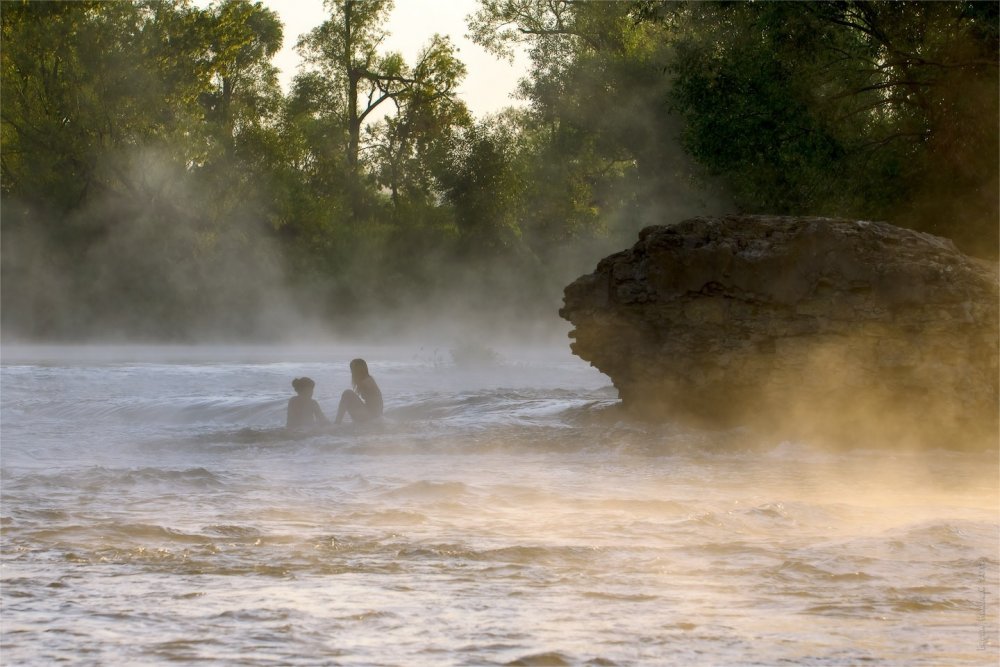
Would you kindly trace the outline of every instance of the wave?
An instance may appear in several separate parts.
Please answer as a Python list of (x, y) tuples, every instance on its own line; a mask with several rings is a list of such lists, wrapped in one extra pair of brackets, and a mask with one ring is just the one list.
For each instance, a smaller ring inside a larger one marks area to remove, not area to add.
[(42, 473), (31, 473), (20, 475), (10, 475), (4, 485), (4, 491), (33, 490), (68, 490), (90, 492), (110, 492), (114, 490), (152, 485), (163, 486), (180, 491), (218, 489), (226, 485), (221, 476), (201, 467), (189, 468), (180, 470), (149, 467), (133, 469), (110, 469), (102, 467), (92, 467), (70, 472)]
[(28, 423), (55, 422), (98, 424), (185, 425), (220, 423), (260, 425), (284, 421), (286, 399), (274, 399), (217, 397), (192, 399), (82, 398), (70, 400), (26, 401), (12, 402), (4, 406), (5, 418)]
[(383, 492), (382, 497), (395, 499), (418, 500), (424, 501), (429, 500), (455, 499), (470, 495), (471, 492), (469, 486), (461, 482), (442, 482), (421, 480), (416, 482), (410, 483), (398, 488)]
[[(283, 431), (287, 397), (215, 397), (190, 398), (94, 398), (38, 400), (26, 399), (4, 402), (5, 432), (35, 436), (41, 432), (54, 433), (86, 423), (90, 430), (120, 437), (154, 435), (157, 430), (184, 429), (199, 431), (190, 437), (202, 442), (230, 442), (246, 444), (266, 444), (309, 437)], [(499, 389), (494, 391), (402, 395), (389, 402), (379, 428), (403, 435), (407, 429), (415, 431), (486, 431), (500, 427), (523, 426), (570, 426), (614, 401), (572, 391), (528, 391)], [(349, 422), (339, 429), (323, 429), (326, 434), (364, 435), (373, 432), (372, 426), (364, 427)], [(336, 406), (328, 402), (323, 406), (329, 417), (335, 412)]]
[[(512, 667), (562, 667), (576, 664), (574, 657), (560, 652), (543, 652), (545, 653), (530, 654), (520, 657), (504, 664)], [(592, 661), (588, 664), (615, 664), (613, 663), (595, 663)]]

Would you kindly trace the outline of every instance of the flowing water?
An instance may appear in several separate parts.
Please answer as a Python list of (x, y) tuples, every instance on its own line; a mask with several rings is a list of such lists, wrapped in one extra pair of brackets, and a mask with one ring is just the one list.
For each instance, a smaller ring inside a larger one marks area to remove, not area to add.
[[(886, 451), (863, 441), (850, 451), (826, 452), (804, 443), (765, 441), (739, 430), (717, 433), (620, 421), (609, 380), (563, 350), (503, 350), (478, 364), (455, 365), (447, 351), (425, 348), (8, 348), (2, 366), (2, 665), (206, 663), (224, 665), (858, 665), (993, 665), (998, 659), (998, 463), (996, 453)], [(317, 383), (315, 396), (329, 416), (348, 381), (347, 361), (364, 355), (386, 398), (384, 422), (298, 435), (282, 429), (291, 378), (309, 374)]]

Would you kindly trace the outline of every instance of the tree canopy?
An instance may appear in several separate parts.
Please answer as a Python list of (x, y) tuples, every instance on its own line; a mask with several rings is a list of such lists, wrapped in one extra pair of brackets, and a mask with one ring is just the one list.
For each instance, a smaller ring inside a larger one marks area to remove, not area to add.
[(397, 323), (478, 313), (492, 328), (555, 313), (563, 286), (602, 256), (627, 244), (639, 228), (704, 212), (736, 211), (881, 219), (948, 237), (969, 253), (996, 259), (998, 220), (998, 5), (994, 2), (827, 2), (795, 3), (537, 0), (483, 0), (468, 22), (473, 39), (501, 58), (524, 48), (531, 63), (518, 89), (525, 106), (475, 119), (457, 93), (468, 72), (450, 36), (430, 34), (412, 62), (384, 47), (392, 0), (327, 0), (327, 20), (297, 39), (303, 65), (287, 93), (279, 85), (273, 59), (285, 36), (279, 17), (258, 1), (223, 0), (198, 8), (183, 0), (144, 0), (135, 2), (3, 2), (0, 6), (0, 146), (3, 326), (5, 335), (63, 338), (116, 334), (160, 339), (281, 335), (300, 325), (358, 334), (390, 312)]

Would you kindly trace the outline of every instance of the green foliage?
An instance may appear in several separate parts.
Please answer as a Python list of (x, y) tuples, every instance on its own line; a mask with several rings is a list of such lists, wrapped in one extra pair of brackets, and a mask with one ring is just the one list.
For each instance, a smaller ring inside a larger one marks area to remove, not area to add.
[(279, 335), (292, 314), (344, 331), (359, 331), (366, 319), (412, 306), (431, 312), (479, 310), (499, 327), (513, 318), (554, 313), (563, 286), (601, 256), (630, 242), (638, 228), (715, 209), (881, 218), (952, 237), (967, 251), (997, 255), (998, 4), (982, 2), (882, 2), (751, 3), (545, 0), (482, 0), (469, 28), (476, 41), (501, 57), (523, 47), (532, 64), (518, 91), (527, 106), (475, 120), (456, 94), (467, 72), (448, 36), (432, 35), (413, 63), (382, 48), (390, 0), (330, 0), (327, 20), (298, 40), (304, 65), (287, 96), (279, 88), (272, 59), (282, 43), (283, 27), (274, 12), (251, 0), (221, 0), (203, 9), (182, 0), (145, 0), (138, 2), (3, 2), (0, 8), (0, 174), (4, 331), (25, 335), (72, 338), (112, 331), (158, 338), (222, 335)]
[[(716, 174), (725, 174), (738, 208), (777, 213), (797, 212), (816, 202), (830, 202), (833, 214), (852, 215), (850, 202), (857, 190), (831, 174), (855, 180), (858, 175), (848, 168), (849, 156), (830, 124), (812, 110), (813, 82), (810, 75), (815, 66), (803, 67), (803, 61), (813, 60), (832, 37), (801, 18), (811, 16), (790, 6), (772, 6), (763, 11), (744, 5), (695, 6), (677, 37), (677, 54), (671, 69), (677, 74), (672, 97), (685, 114), (684, 143), (697, 161)], [(710, 41), (719, 48), (707, 48)]]
[(519, 214), (519, 197), (524, 186), (521, 173), (517, 170), (515, 137), (510, 126), (499, 122), (484, 122), (468, 128), (451, 153), (450, 169), (443, 175), (446, 197), (455, 209), (455, 222), (458, 233), (461, 252), (475, 254), (480, 258), (512, 249), (519, 243), (521, 234)]
[[(530, 103), (530, 113), (524, 118), (524, 129), (537, 156), (529, 168), (536, 172), (531, 181), (547, 184), (547, 192), (532, 192), (535, 237), (556, 242), (577, 241), (607, 237), (622, 243), (643, 225), (663, 222), (663, 211), (679, 215), (700, 210), (686, 183), (685, 160), (674, 139), (676, 120), (667, 112), (666, 93), (670, 84), (662, 65), (669, 56), (668, 29), (664, 23), (648, 19), (646, 3), (506, 0), (484, 3), (471, 22), (472, 33), (485, 47), (502, 54), (514, 44), (526, 46), (532, 63), (531, 77), (522, 82), (521, 93)], [(551, 192), (565, 193), (562, 197), (552, 197)]]
[(684, 145), (708, 172), (723, 179), (739, 209), (772, 213), (811, 213), (884, 219), (955, 238), (966, 250), (995, 256), (997, 241), (997, 151), (980, 149), (997, 145), (997, 7), (996, 3), (912, 2), (826, 2), (822, 3), (691, 3), (681, 15), (674, 33), (676, 55), (669, 67), (674, 78), (671, 99), (685, 121)]
[(530, 101), (537, 131), (545, 127), (555, 152), (577, 164), (593, 191), (618, 194), (594, 199), (604, 226), (624, 215), (646, 222), (664, 222), (659, 211), (687, 210), (684, 183), (693, 178), (721, 192), (721, 200), (740, 210), (879, 218), (952, 237), (968, 251), (995, 257), (997, 249), (997, 151), (981, 147), (997, 147), (997, 3), (972, 2), (829, 2), (797, 3), (529, 0), (484, 0), (469, 26), (478, 42), (499, 55), (509, 54), (514, 46), (526, 46), (532, 62), (531, 76), (522, 83), (522, 95)]
[(466, 70), (449, 38), (434, 35), (411, 66), (397, 53), (380, 53), (379, 46), (385, 36), (383, 24), (392, 6), (390, 2), (346, 2), (328, 3), (330, 18), (301, 39), (298, 45), (308, 68), (296, 78), (288, 102), (288, 126), (291, 139), (303, 151), (296, 161), (305, 180), (305, 198), (316, 203), (307, 214), (292, 216), (285, 229), (299, 240), (299, 265), (305, 267), (304, 280), (335, 276), (337, 287), (322, 290), (335, 309), (355, 314), (375, 304), (384, 307), (436, 282), (435, 264), (424, 260), (439, 253), (454, 236), (450, 209), (442, 205), (440, 180), (454, 136), (472, 121), (466, 108), (455, 96)]
[[(266, 109), (280, 110), (281, 96), (273, 76), (265, 77), (280, 37), (280, 23), (258, 4), (230, 3), (204, 11), (166, 2), (120, 3), (29, 3), (4, 3), (2, 64), (3, 276), (6, 327), (35, 335), (78, 336), (115, 328), (138, 335), (168, 337), (184, 334), (195, 320), (223, 330), (253, 318), (258, 284), (240, 280), (232, 274), (254, 267), (258, 276), (280, 278), (275, 252), (269, 248), (265, 216), (255, 206), (265, 195), (260, 164), (279, 144), (269, 133)], [(221, 115), (210, 100), (226, 100), (228, 111)], [(258, 29), (258, 46), (251, 45)], [(230, 13), (239, 8), (239, 21)]]

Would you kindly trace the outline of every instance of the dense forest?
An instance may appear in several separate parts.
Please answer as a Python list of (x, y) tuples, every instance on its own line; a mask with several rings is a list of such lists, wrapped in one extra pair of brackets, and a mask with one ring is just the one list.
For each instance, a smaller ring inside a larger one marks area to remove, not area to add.
[(735, 211), (880, 219), (951, 238), (968, 253), (995, 260), (998, 240), (998, 2), (838, 2), (774, 3), (542, 0), (482, 0), (468, 27), (474, 39), (499, 57), (525, 48), (531, 65), (518, 90), (525, 104), (486, 118), (474, 118), (456, 94), (467, 70), (448, 35), (428, 35), (425, 48), (412, 62), (382, 48), (391, 0), (328, 1), (328, 20), (298, 38), (303, 65), (287, 93), (280, 88), (272, 59), (283, 43), (280, 18), (258, 2), (223, 0), (202, 9), (182, 0), (122, 2), (19, 2), (1, 2), (2, 321), (5, 338), (67, 339), (106, 336), (170, 340), (275, 338), (308, 328), (348, 335), (379, 334), (469, 318), (496, 332), (555, 316), (563, 286), (605, 254), (631, 244), (638, 229), (705, 212)]

